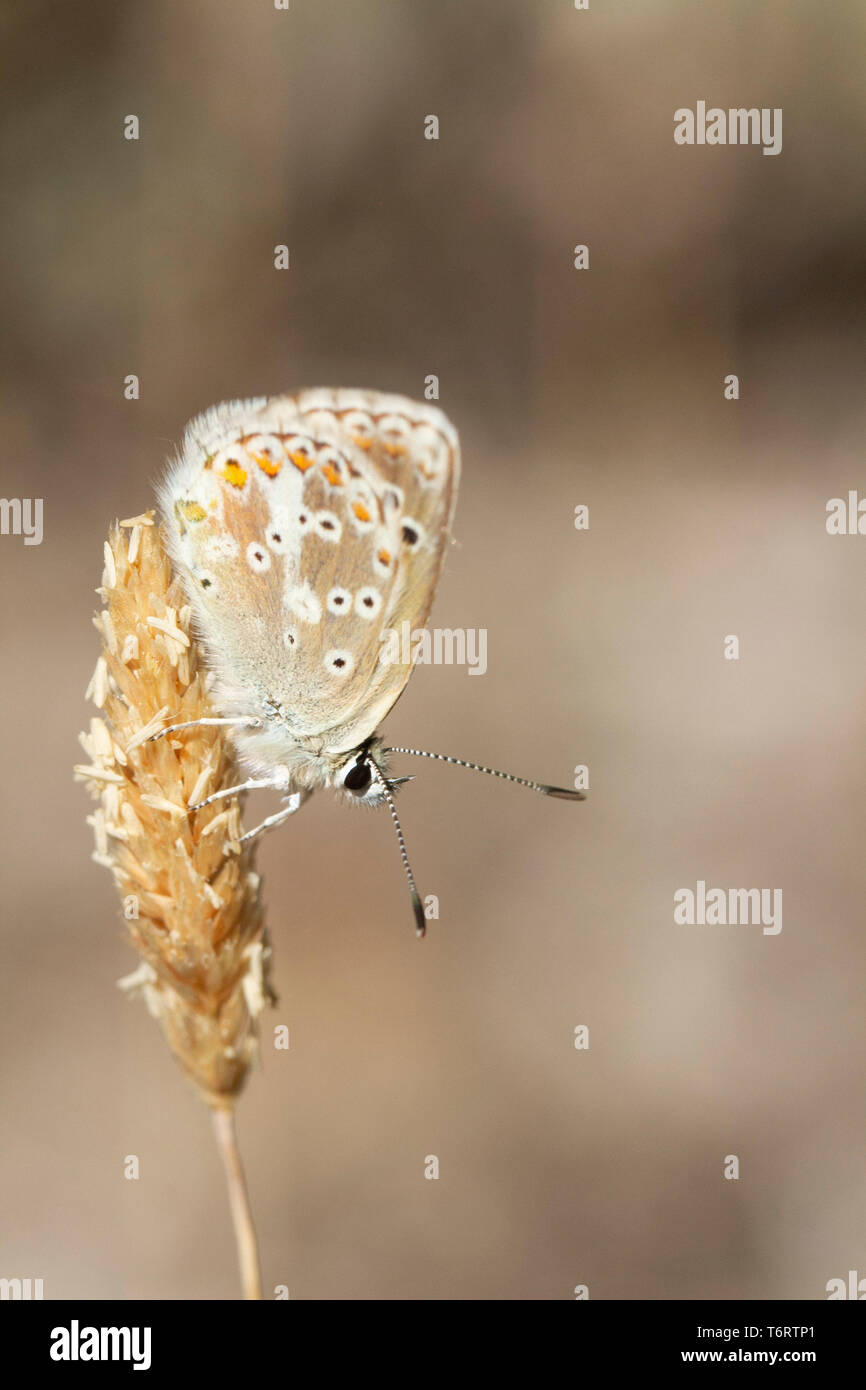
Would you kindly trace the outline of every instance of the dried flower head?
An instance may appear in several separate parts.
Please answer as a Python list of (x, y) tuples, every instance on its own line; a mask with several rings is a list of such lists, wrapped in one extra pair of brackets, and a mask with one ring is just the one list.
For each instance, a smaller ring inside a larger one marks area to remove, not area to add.
[(182, 1067), (212, 1107), (228, 1107), (242, 1087), (256, 1051), (256, 1018), (271, 997), (267, 980), (267, 948), (253, 846), (240, 845), (240, 808), (235, 797), (191, 813), (188, 806), (241, 780), (226, 730), (211, 727), (185, 730), (152, 742), (150, 737), (168, 724), (214, 716), (208, 693), (208, 673), (191, 627), (191, 615), (179, 580), (174, 577), (152, 513), (116, 524), (104, 549), (103, 610), (94, 620), (104, 645), (87, 693), (101, 713), (80, 738), (90, 763), (74, 770), (100, 804), (89, 819), (96, 837), (94, 859), (112, 872), (123, 900), (124, 918), (142, 964), (120, 986), (141, 993)]

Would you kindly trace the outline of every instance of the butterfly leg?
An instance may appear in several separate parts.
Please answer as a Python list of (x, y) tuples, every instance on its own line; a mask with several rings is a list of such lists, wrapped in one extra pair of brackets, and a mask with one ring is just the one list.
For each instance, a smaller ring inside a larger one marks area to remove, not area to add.
[(261, 833), (282, 823), (290, 816), (296, 812), (311, 793), (298, 792), (290, 795), (286, 798), (287, 804), (284, 809), (268, 817), (258, 826), (244, 834), (240, 839), (241, 844), (249, 841)]
[(219, 790), (200, 801), (191, 805), (187, 808), (191, 811), (199, 810), (219, 800), (234, 796), (243, 792), (250, 790), (271, 788), (282, 789), (281, 784), (275, 782), (273, 778), (252, 779), (237, 785)]
[(174, 724), (166, 727), (149, 736), (146, 742), (155, 742), (179, 730), (201, 727), (229, 726), (260, 727), (262, 721), (253, 715), (234, 718), (223, 718), (211, 717)]

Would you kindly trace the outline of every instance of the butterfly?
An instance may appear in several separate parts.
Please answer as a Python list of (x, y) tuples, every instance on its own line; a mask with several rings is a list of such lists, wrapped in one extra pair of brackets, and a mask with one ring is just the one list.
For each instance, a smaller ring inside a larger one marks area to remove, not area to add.
[(396, 658), (384, 639), (407, 622), (414, 631), (426, 625), (449, 542), (460, 475), (458, 433), (443, 412), (429, 404), (375, 391), (325, 388), (217, 405), (192, 421), (158, 491), (170, 556), (180, 574), (214, 678), (213, 697), (220, 716), (167, 726), (154, 739), (208, 723), (228, 726), (247, 780), (206, 798), (191, 810), (246, 790), (270, 788), (283, 793), (283, 808), (242, 837), (245, 841), (284, 822), (316, 788), (332, 787), (354, 803), (388, 805), (410, 889), (417, 935), (426, 932), (423, 907), (411, 869), (394, 800), (395, 789), (411, 778), (390, 776), (391, 753), (433, 758), (477, 770), (565, 799), (583, 800), (584, 793), (541, 784), (445, 755), (386, 746), (378, 727), (404, 690), (412, 670), (412, 657)]

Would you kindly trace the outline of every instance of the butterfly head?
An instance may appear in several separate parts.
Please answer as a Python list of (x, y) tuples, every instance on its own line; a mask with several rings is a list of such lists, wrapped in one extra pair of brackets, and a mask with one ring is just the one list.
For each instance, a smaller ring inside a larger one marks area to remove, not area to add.
[(367, 739), (350, 753), (336, 770), (332, 783), (343, 795), (344, 799), (352, 803), (376, 807), (388, 801), (388, 791), (411, 779), (405, 777), (391, 779), (388, 774), (386, 758), (382, 739), (378, 735)]
[(345, 799), (356, 804), (377, 805), (383, 800), (382, 777), (376, 775), (378, 762), (382, 755), (382, 740), (375, 737), (367, 740), (351, 751), (335, 773), (333, 785), (343, 793)]

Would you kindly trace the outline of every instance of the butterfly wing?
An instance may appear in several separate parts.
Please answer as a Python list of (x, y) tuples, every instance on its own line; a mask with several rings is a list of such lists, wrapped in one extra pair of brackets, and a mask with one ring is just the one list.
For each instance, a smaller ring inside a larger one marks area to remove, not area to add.
[(173, 557), (183, 573), (201, 634), (218, 677), (221, 700), (233, 712), (256, 713), (266, 701), (274, 704), (296, 742), (314, 742), (331, 754), (355, 747), (372, 733), (406, 686), (412, 664), (386, 658), (393, 652), (384, 637), (408, 621), (411, 629), (423, 626), (429, 615), (451, 526), (459, 476), (459, 444), (451, 423), (434, 407), (375, 392), (315, 389), (299, 395), (220, 406), (190, 424), (181, 455), (160, 489)]

